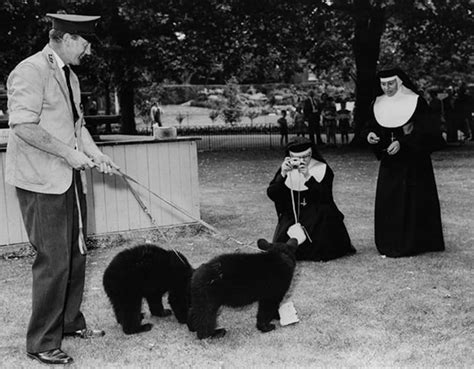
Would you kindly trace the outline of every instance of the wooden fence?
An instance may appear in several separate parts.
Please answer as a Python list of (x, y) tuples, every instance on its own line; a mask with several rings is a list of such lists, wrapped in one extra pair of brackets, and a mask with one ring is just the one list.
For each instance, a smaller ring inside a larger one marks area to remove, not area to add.
[[(134, 137), (116, 136), (114, 139), (98, 143), (104, 153), (108, 155), (120, 166), (121, 170), (145, 186), (186, 211), (191, 217), (186, 215), (160, 200), (139, 186), (132, 183), (159, 226), (163, 226), (184, 224), (194, 222), (194, 218), (200, 218), (199, 201), (199, 191), (196, 141), (192, 138), (182, 138), (163, 141), (155, 141), (148, 137)], [(95, 170), (87, 170), (88, 188), (87, 198), (88, 208), (88, 234), (91, 235), (150, 228), (152, 224), (120, 176), (103, 175)], [(0, 149), (0, 246), (28, 242), (22, 221), (15, 189), (4, 182), (5, 174), (5, 148)]]

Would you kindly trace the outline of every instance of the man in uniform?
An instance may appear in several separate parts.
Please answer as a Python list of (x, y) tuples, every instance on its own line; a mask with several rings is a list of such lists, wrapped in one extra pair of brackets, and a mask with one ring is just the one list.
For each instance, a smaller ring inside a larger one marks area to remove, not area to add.
[(83, 169), (95, 167), (101, 172), (112, 174), (113, 168), (119, 169), (111, 160), (99, 150), (85, 127), (80, 107), (80, 90), (78, 78), (69, 66), (79, 64), (84, 56), (90, 54), (95, 24), (100, 17), (63, 14), (47, 14), (54, 22), (49, 34), (49, 42), (43, 50), (20, 62), (10, 74), (7, 80), (10, 135), (7, 148), (6, 163), (6, 181), (16, 187), (21, 210), (28, 237), (37, 254), (32, 267), (33, 278), (32, 291), (32, 312), (28, 328), (26, 345), (28, 357), (47, 364), (69, 364), (74, 360), (60, 349), (63, 336), (90, 338), (104, 335), (104, 331), (88, 329), (80, 308), (83, 296), (86, 254), (84, 238), (86, 234), (85, 178)]

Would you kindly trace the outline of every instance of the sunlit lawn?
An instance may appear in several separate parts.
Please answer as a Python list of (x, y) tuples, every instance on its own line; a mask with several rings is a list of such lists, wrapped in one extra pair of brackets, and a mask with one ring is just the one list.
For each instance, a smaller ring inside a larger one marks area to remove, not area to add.
[[(91, 341), (65, 340), (62, 348), (76, 359), (73, 367), (88, 368), (284, 368), (323, 367), (378, 368), (382, 367), (413, 368), (468, 368), (474, 366), (473, 284), (474, 204), (474, 144), (467, 147), (435, 153), (433, 159), (439, 191), (447, 250), (442, 253), (433, 253), (410, 258), (392, 259), (379, 257), (373, 242), (373, 203), (378, 164), (369, 153), (353, 152), (343, 149), (325, 149), (323, 153), (335, 172), (334, 194), (337, 204), (346, 217), (345, 222), (358, 253), (354, 256), (326, 263), (299, 262), (288, 299), (294, 302), (300, 319), (300, 323), (263, 334), (255, 328), (256, 305), (240, 309), (223, 308), (218, 322), (229, 331), (223, 339), (200, 341), (172, 317), (162, 319), (146, 317), (155, 325), (149, 333), (126, 337), (116, 323), (101, 284), (102, 273), (114, 255), (129, 245), (120, 241), (116, 248), (104, 247), (92, 251), (88, 260), (88, 274), (83, 309), (91, 326), (104, 328), (108, 332), (104, 338)], [(277, 151), (241, 151), (233, 152), (199, 153), (199, 168), (202, 218), (227, 234), (245, 243), (254, 242), (261, 237), (271, 239), (276, 221), (273, 205), (265, 195), (266, 187), (280, 163), (281, 153)], [(24, 356), (25, 334), (30, 308), (30, 267), (33, 259), (29, 257), (16, 260), (0, 260), (1, 303), (0, 368), (27, 368), (39, 366)], [(204, 232), (197, 234), (189, 232), (161, 246), (175, 248), (183, 252), (195, 267), (216, 255), (236, 250), (239, 246), (231, 241), (224, 242)], [(149, 233), (136, 235), (133, 242), (156, 237)], [(255, 252), (244, 246), (241, 251)]]

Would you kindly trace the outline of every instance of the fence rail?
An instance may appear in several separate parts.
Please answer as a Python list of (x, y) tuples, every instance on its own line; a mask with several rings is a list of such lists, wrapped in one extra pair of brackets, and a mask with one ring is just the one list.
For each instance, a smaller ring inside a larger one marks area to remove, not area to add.
[[(236, 149), (273, 149), (282, 147), (287, 143), (281, 137), (277, 127), (273, 125), (263, 125), (255, 129), (251, 129), (257, 127), (238, 127), (234, 130), (228, 130), (216, 131), (216, 128), (212, 126), (206, 127), (201, 127), (195, 130), (183, 130), (177, 134), (181, 136), (192, 136), (202, 138), (197, 143), (197, 150), (202, 151), (233, 150)], [(288, 140), (296, 136), (294, 129), (290, 128), (288, 136)], [(338, 145), (342, 145), (340, 133), (336, 137)], [(321, 134), (323, 141), (326, 142), (326, 134)], [(353, 133), (349, 133), (349, 142), (353, 137)], [(308, 137), (307, 133), (304, 137)]]
[[(239, 124), (234, 126), (216, 125), (208, 125), (190, 126), (182, 125), (178, 127), (178, 136), (191, 136), (201, 138), (197, 142), (197, 150), (202, 151), (233, 150), (240, 149), (273, 149), (282, 147), (285, 143), (281, 138), (278, 127), (275, 123), (260, 124)], [(86, 116), (87, 126), (95, 138), (102, 134), (118, 133), (120, 125), (117, 123), (119, 116), (109, 116), (96, 119), (91, 119)], [(139, 134), (151, 134), (151, 127), (142, 123), (139, 128)], [(294, 127), (290, 124), (288, 138), (290, 139), (296, 135)], [(8, 120), (0, 121), (1, 124), (8, 128)], [(342, 144), (339, 132), (336, 136), (338, 144)], [(352, 138), (353, 134), (349, 133), (349, 142)], [(326, 141), (326, 136), (322, 134), (323, 140)]]

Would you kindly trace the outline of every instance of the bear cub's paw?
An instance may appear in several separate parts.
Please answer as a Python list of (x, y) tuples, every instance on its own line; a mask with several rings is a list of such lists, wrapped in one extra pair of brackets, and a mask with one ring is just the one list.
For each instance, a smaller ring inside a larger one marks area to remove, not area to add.
[(264, 333), (269, 332), (275, 329), (276, 328), (274, 324), (268, 323), (257, 323), (256, 328), (257, 326), (257, 329)]
[(217, 328), (219, 329), (215, 329), (214, 332), (211, 337), (214, 338), (221, 338), (225, 336), (227, 331), (223, 328)]
[(169, 309), (164, 309), (160, 311), (153, 311), (152, 310), (151, 315), (159, 317), (166, 317), (172, 315), (172, 311)]
[(125, 334), (129, 335), (139, 333), (146, 332), (151, 330), (153, 326), (153, 324), (149, 323), (147, 323), (142, 325), (137, 329), (139, 330), (134, 329), (130, 329), (124, 328), (123, 330)]
[(197, 335), (199, 339), (204, 339), (208, 338), (215, 339), (221, 338), (225, 336), (227, 331), (223, 328), (216, 328), (212, 333), (208, 334), (199, 331)]

